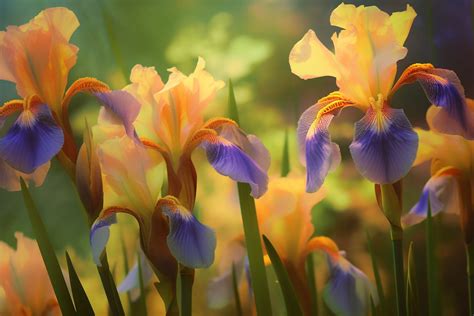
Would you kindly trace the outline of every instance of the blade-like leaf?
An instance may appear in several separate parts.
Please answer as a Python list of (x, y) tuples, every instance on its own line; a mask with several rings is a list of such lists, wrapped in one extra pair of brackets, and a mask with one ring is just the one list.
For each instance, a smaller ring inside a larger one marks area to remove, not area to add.
[(427, 270), (428, 294), (428, 305), (429, 315), (432, 316), (440, 315), (440, 298), (438, 288), (439, 285), (436, 278), (437, 272), (437, 260), (435, 254), (435, 240), (433, 232), (433, 220), (431, 212), (431, 207), (432, 206), (428, 205), (428, 212), (426, 222), (426, 230)]
[(317, 287), (316, 276), (314, 272), (314, 259), (312, 254), (307, 255), (306, 264), (306, 272), (308, 279), (308, 286), (310, 290), (311, 300), (311, 307), (312, 315), (316, 316), (319, 314), (318, 297), (318, 292)]
[(284, 177), (287, 176), (290, 171), (290, 164), (289, 151), (289, 147), (288, 130), (286, 130), (285, 133), (284, 143), (282, 156), (281, 175), (282, 176)]
[[(263, 252), (254, 199), (250, 196), (251, 190), (249, 185), (245, 183), (238, 183), (238, 192), (246, 244), (249, 262), (250, 272), (256, 307), (258, 315), (271, 315), (271, 305), (267, 279), (263, 257)], [(228, 105), (230, 118), (239, 123), (239, 119), (233, 87), (231, 81), (229, 81), (229, 96)]]
[(371, 257), (372, 267), (376, 284), (378, 297), (379, 299), (379, 304), (377, 308), (379, 312), (383, 315), (384, 314), (386, 309), (385, 308), (386, 304), (385, 303), (385, 298), (383, 288), (376, 258), (376, 256), (373, 249), (372, 242), (369, 232), (366, 229), (367, 242), (368, 250)]
[(263, 234), (263, 238), (267, 252), (268, 256), (269, 256), (278, 279), (283, 295), (288, 315), (301, 315), (303, 314), (294, 288), (289, 277), (288, 273), (279, 256), (276, 250), (273, 246), (269, 239)]
[(79, 278), (74, 267), (70, 257), (66, 250), (66, 258), (68, 269), (71, 289), (75, 305), (78, 315), (95, 315), (94, 311), (91, 305), (87, 295)]
[(239, 292), (238, 285), (237, 275), (235, 265), (236, 264), (232, 264), (232, 283), (234, 296), (236, 309), (236, 313), (238, 316), (242, 316), (243, 314), (242, 309)]
[(419, 305), (419, 296), (417, 280), (416, 275), (416, 267), (415, 263), (413, 246), (413, 242), (411, 242), (409, 247), (408, 256), (407, 282), (406, 297), (407, 313), (409, 316), (414, 315), (412, 316), (420, 315), (421, 313)]
[(109, 303), (109, 307), (113, 315), (125, 315), (123, 307), (120, 300), (116, 285), (109, 267), (106, 251), (104, 251), (100, 259), (101, 261), (101, 266), (97, 266), (97, 267), (103, 286), (105, 292)]
[(59, 305), (63, 315), (75, 315), (76, 313), (73, 302), (70, 295), (60, 266), (51, 243), (44, 224), (36, 206), (24, 181), (22, 178), (20, 178), (21, 188), (24, 200), (30, 221), (47, 271)]

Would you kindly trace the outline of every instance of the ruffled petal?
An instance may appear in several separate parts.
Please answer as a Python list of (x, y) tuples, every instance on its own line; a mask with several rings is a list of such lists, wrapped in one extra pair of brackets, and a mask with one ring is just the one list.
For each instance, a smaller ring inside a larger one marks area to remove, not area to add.
[(110, 225), (117, 223), (116, 215), (112, 214), (101, 218), (97, 219), (94, 223), (91, 229), (90, 236), (90, 242), (93, 259), (96, 265), (101, 266), (100, 257), (107, 244), (110, 234)]
[(299, 120), (298, 125), (298, 135), (300, 151), (304, 151), (304, 158), (306, 162), (307, 174), (306, 188), (307, 192), (316, 192), (322, 185), (328, 173), (339, 165), (341, 159), (339, 146), (331, 141), (328, 128), (335, 114), (326, 114), (315, 120), (316, 114), (319, 109), (319, 105), (314, 105), (305, 111)]
[(289, 61), (292, 73), (293, 73), (303, 79), (308, 79), (326, 76), (338, 77), (339, 73), (338, 69), (338, 65), (334, 55), (329, 49), (324, 46), (318, 38), (313, 30), (309, 30), (300, 41), (297, 42), (292, 49), (289, 56)]
[(338, 315), (348, 315), (352, 316), (363, 315), (368, 315), (370, 308), (370, 297), (377, 304), (378, 298), (373, 286), (365, 274), (354, 266), (348, 261), (341, 254), (337, 260), (333, 260), (330, 256), (328, 261), (330, 268), (330, 277), (328, 283), (324, 288), (323, 293), (323, 299), (332, 312)]
[(379, 114), (370, 108), (364, 117), (355, 124), (355, 134), (353, 142), (350, 146), (350, 150), (355, 164), (360, 173), (369, 180), (375, 183), (393, 183), (400, 179), (408, 173), (416, 156), (418, 145), (418, 137), (404, 113), (402, 109), (394, 109), (386, 107)]
[(26, 173), (32, 173), (35, 169), (51, 160), (62, 148), (64, 141), (64, 136), (62, 131), (53, 118), (50, 109), (45, 105), (41, 105), (36, 108), (22, 112), (16, 121), (4, 137), (0, 138), (0, 155), (6, 162), (19, 171)]
[(434, 216), (442, 212), (455, 212), (459, 213), (461, 206), (460, 204), (458, 182), (452, 173), (443, 173), (443, 170), (441, 175), (436, 175), (430, 178), (423, 188), (422, 194), (419, 200), (412, 208), (409, 213), (402, 217), (402, 224), (405, 226), (411, 226), (421, 222), (428, 216), (428, 207), (430, 207), (432, 216)]
[(20, 181), (20, 177), (24, 179), (27, 183), (32, 182), (36, 186), (41, 186), (43, 183), (49, 170), (50, 162), (45, 163), (39, 167), (31, 174), (27, 174), (17, 171), (4, 161), (0, 159), (0, 187), (5, 189), (9, 191), (21, 191)]
[(170, 197), (166, 197), (157, 202), (157, 208), (162, 210), (163, 214), (169, 218), (169, 233), (167, 237), (168, 246), (171, 252), (178, 262), (190, 268), (205, 268), (210, 266), (214, 260), (214, 253), (216, 245), (216, 239), (215, 232), (208, 227), (202, 224), (186, 209), (174, 198)]
[(407, 4), (405, 11), (391, 13), (393, 14), (390, 17), (390, 21), (392, 25), (395, 35), (399, 45), (403, 46), (409, 33), (412, 26), (414, 20), (417, 15), (415, 11), (411, 6)]
[(121, 90), (116, 90), (108, 92), (101, 92), (95, 93), (96, 96), (108, 111), (106, 113), (102, 113), (102, 115), (108, 115), (109, 121), (113, 122), (118, 120), (119, 124), (123, 125), (128, 136), (132, 138), (136, 138), (135, 129), (134, 131), (133, 123), (137, 117), (140, 111), (140, 103), (129, 93), (125, 91)]
[[(223, 175), (228, 176), (234, 180), (240, 182), (248, 183), (251, 187), (251, 195), (257, 198), (263, 195), (267, 189), (268, 181), (267, 172), (258, 165), (258, 161), (266, 161), (265, 158), (255, 160), (246, 152), (240, 147), (221, 136), (212, 135), (204, 139), (201, 145), (206, 150), (207, 158), (216, 171)], [(247, 145), (254, 149), (254, 154), (258, 154), (263, 152), (267, 155), (267, 150), (263, 151), (260, 143), (255, 147), (255, 141), (253, 144), (249, 141)]]

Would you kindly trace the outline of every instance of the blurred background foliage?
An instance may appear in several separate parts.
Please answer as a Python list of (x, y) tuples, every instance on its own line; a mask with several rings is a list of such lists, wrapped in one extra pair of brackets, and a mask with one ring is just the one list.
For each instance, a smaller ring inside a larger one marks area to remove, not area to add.
[[(319, 98), (336, 89), (334, 80), (329, 78), (304, 81), (291, 74), (288, 63), (288, 55), (291, 48), (309, 28), (314, 29), (323, 42), (330, 46), (330, 35), (338, 29), (329, 26), (329, 14), (339, 4), (340, 0), (267, 0), (245, 1), (226, 0), (136, 1), (114, 0), (92, 1), (0, 0), (0, 28), (25, 23), (45, 7), (66, 6), (75, 12), (82, 24), (70, 40), (80, 48), (77, 65), (70, 71), (69, 82), (87, 75), (108, 82), (113, 88), (122, 88), (128, 81), (128, 73), (135, 64), (154, 66), (166, 81), (166, 68), (176, 66), (186, 73), (191, 72), (199, 55), (207, 61), (207, 68), (217, 79), (233, 80), (243, 128), (261, 138), (272, 154), (271, 175), (278, 177), (285, 130), (290, 132), (291, 168), (303, 171), (297, 155), (295, 129), (298, 116)], [(392, 297), (390, 250), (387, 222), (375, 204), (372, 185), (356, 173), (347, 148), (352, 138), (353, 124), (362, 114), (348, 109), (331, 126), (333, 138), (341, 145), (344, 164), (327, 178), (328, 197), (312, 211), (317, 235), (327, 235), (336, 240), (352, 261), (371, 277), (370, 257), (367, 251), (365, 229), (370, 231), (380, 266), (387, 296)], [(474, 97), (474, 42), (471, 0), (411, 0), (411, 4), (418, 14), (406, 44), (409, 55), (399, 63), (399, 73), (408, 65), (415, 62), (430, 62), (439, 67), (454, 69), (460, 77), (468, 96)], [(97, 310), (104, 310), (106, 302), (90, 256), (87, 225), (76, 193), (67, 176), (57, 163), (53, 162), (51, 170), (43, 187), (32, 189), (34, 197), (40, 206), (48, 230), (60, 257), (66, 248), (73, 252), (73, 260), (88, 290), (96, 294), (90, 295)], [(218, 246), (215, 265), (197, 273), (194, 308), (197, 316), (211, 314), (206, 304), (206, 285), (209, 279), (216, 276), (221, 258), (219, 254), (229, 240), (242, 233), (235, 186), (231, 181), (218, 175), (205, 163), (202, 153), (195, 156), (198, 172), (198, 190), (197, 209), (202, 220), (218, 232)], [(435, 219), (437, 247), (436, 254), (440, 261), (440, 280), (444, 315), (467, 314), (467, 287), (464, 279), (465, 257), (457, 218), (444, 215)], [(0, 239), (13, 245), (15, 230), (33, 236), (20, 194), (0, 191)], [(114, 228), (109, 258), (119, 281), (123, 278), (122, 238), (126, 246), (130, 265), (136, 252), (136, 226), (132, 219), (121, 217), (121, 224)], [(417, 85), (404, 88), (394, 98), (393, 107), (403, 107), (414, 126), (426, 127), (424, 116), (429, 105)], [(426, 306), (424, 225), (418, 225), (407, 231), (405, 247), (413, 240), (421, 292), (421, 307)], [(77, 138), (81, 140), (84, 118), (95, 123), (98, 107), (89, 96), (75, 98), (71, 107), (71, 118)], [(414, 204), (428, 175), (428, 165), (411, 171), (405, 183), (404, 206), (407, 211)], [(402, 11), (408, 1), (347, 1), (355, 4), (376, 5), (386, 12)], [(207, 111), (214, 116), (226, 114), (227, 95), (224, 89)], [(0, 103), (17, 97), (13, 84), (0, 81)], [(162, 308), (155, 294), (148, 297), (149, 308)], [(320, 285), (326, 274), (324, 264), (318, 264), (317, 271)]]

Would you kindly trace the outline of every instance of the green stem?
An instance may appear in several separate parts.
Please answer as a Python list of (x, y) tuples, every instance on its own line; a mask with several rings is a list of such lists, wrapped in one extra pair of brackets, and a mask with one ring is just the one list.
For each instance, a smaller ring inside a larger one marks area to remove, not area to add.
[(194, 269), (182, 266), (180, 268), (180, 286), (181, 284), (180, 315), (183, 316), (192, 316), (192, 290), (194, 279)]
[(232, 266), (232, 279), (234, 296), (236, 308), (236, 313), (238, 316), (242, 316), (243, 314), (241, 302), (239, 294), (238, 283), (237, 279), (237, 275), (235, 265), (234, 263)]
[(314, 271), (314, 259), (312, 254), (309, 254), (306, 260), (306, 267), (308, 279), (308, 283), (310, 291), (311, 301), (311, 307), (312, 315), (317, 316), (318, 316), (318, 296), (316, 278)]
[(429, 315), (432, 316), (440, 314), (438, 286), (436, 279), (437, 271), (436, 263), (437, 263), (434, 250), (435, 248), (435, 243), (433, 231), (433, 221), (431, 213), (431, 207), (428, 207), (428, 211), (426, 223), (426, 227), (427, 267), (428, 294), (428, 301)]
[(474, 243), (466, 244), (467, 264), (468, 288), (469, 292), (469, 303), (470, 315), (474, 315)]
[(392, 244), (392, 249), (394, 270), (396, 291), (397, 313), (398, 316), (406, 316), (405, 286), (404, 277), (404, 268), (403, 245), (403, 230), (399, 226), (391, 225), (390, 231)]

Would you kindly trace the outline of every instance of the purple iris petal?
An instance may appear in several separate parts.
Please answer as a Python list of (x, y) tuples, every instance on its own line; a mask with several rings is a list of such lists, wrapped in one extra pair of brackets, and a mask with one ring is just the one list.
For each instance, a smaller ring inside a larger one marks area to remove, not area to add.
[(373, 110), (369, 109), (364, 117), (355, 124), (355, 134), (354, 139), (350, 147), (350, 151), (357, 168), (362, 175), (371, 181), (378, 184), (393, 183), (400, 179), (408, 173), (416, 156), (418, 145), (418, 137), (404, 113), (401, 109), (385, 108), (382, 113), (377, 113)]
[(435, 76), (420, 76), (418, 79), (431, 103), (444, 109), (438, 112), (433, 121), (436, 129), (441, 132), (449, 134), (455, 134), (463, 136), (469, 139), (474, 139), (474, 118), (468, 113), (464, 90), (457, 75), (452, 70), (434, 68), (428, 72)]
[(169, 217), (170, 229), (167, 239), (168, 246), (171, 252), (177, 261), (190, 268), (205, 268), (210, 266), (214, 260), (214, 253), (216, 245), (216, 239), (214, 231), (201, 223), (190, 213), (186, 213), (176, 210), (164, 209), (163, 213)]
[(349, 315), (353, 316), (369, 314), (369, 305), (371, 295), (374, 302), (378, 303), (378, 298), (370, 282), (365, 274), (350, 263), (343, 256), (336, 263), (332, 259), (328, 259), (330, 270), (330, 275), (328, 283), (325, 287), (323, 293), (323, 299), (332, 312), (337, 315)]
[(246, 153), (236, 145), (221, 137), (217, 137), (217, 140), (209, 141), (205, 141), (201, 144), (206, 151), (208, 160), (214, 168), (221, 174), (229, 177), (236, 181), (247, 183), (251, 186), (251, 193), (253, 197), (258, 198), (267, 191), (268, 177), (265, 171)]
[(300, 147), (303, 142), (302, 138), (304, 137), (304, 147), (307, 172), (306, 191), (309, 192), (315, 192), (321, 187), (329, 171), (335, 168), (340, 162), (340, 153), (339, 146), (331, 141), (328, 128), (334, 116), (333, 114), (328, 114), (324, 115), (316, 122), (314, 121), (315, 117), (313, 117), (313, 121), (310, 127), (307, 128), (306, 136), (302, 134), (308, 125), (307, 115), (312, 115), (312, 108), (309, 108), (302, 116), (299, 121), (298, 132)]
[(49, 161), (61, 150), (64, 142), (64, 136), (62, 130), (55, 121), (49, 109), (46, 105), (41, 105), (30, 111), (23, 111), (4, 137), (0, 139), (0, 157), (15, 169), (25, 173), (32, 173), (35, 169)]
[(121, 90), (116, 90), (108, 92), (101, 92), (95, 93), (96, 96), (105, 107), (108, 110), (114, 114), (119, 121), (119, 123), (123, 125), (128, 136), (132, 138), (136, 138), (135, 129), (134, 131), (133, 123), (137, 117), (139, 113), (141, 105), (131, 94), (125, 91)]
[(116, 214), (113, 214), (101, 219), (96, 220), (91, 229), (90, 236), (90, 241), (93, 259), (97, 266), (101, 266), (100, 257), (108, 241), (110, 234), (110, 225), (117, 223)]
[(447, 175), (441, 176), (433, 176), (425, 185), (423, 189), (422, 194), (419, 200), (412, 208), (409, 213), (402, 217), (402, 222), (404, 226), (411, 226), (421, 222), (428, 216), (428, 207), (430, 207), (432, 216), (434, 216), (443, 211), (458, 211), (460, 206), (459, 201), (459, 196), (457, 190), (457, 183), (454, 177)]
[[(125, 278), (120, 284), (117, 288), (119, 293), (130, 292), (131, 298), (132, 301), (136, 301), (139, 297), (141, 295), (140, 290), (140, 285), (138, 261), (130, 270)], [(153, 277), (153, 270), (144, 254), (140, 249), (139, 253), (138, 260), (140, 260), (141, 274), (143, 283), (146, 287), (150, 283)]]

